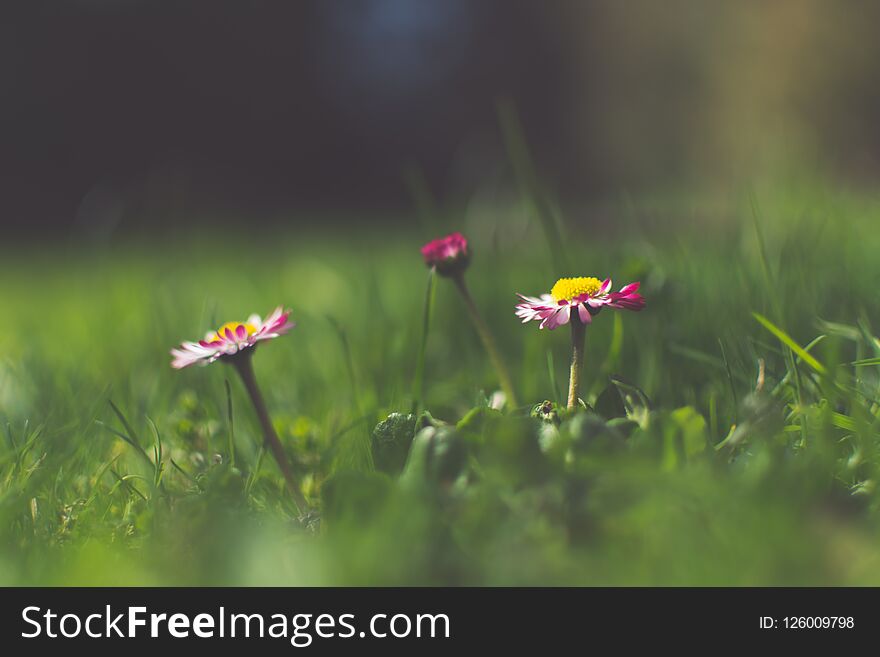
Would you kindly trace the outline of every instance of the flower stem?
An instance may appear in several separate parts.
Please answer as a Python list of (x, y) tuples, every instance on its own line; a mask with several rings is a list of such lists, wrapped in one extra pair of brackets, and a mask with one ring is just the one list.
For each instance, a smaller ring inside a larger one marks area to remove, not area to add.
[(285, 479), (286, 483), (292, 494), (296, 505), (301, 513), (307, 509), (307, 505), (301, 493), (282, 445), (273, 427), (261, 392), (257, 384), (252, 362), (252, 355), (248, 350), (231, 359), (245, 386), (257, 415), (263, 432), (265, 445), (270, 449)]
[(517, 408), (518, 404), (511, 378), (498, 349), (492, 333), (482, 317), (468, 290), (462, 274), (451, 276), (465, 303), (473, 323), (495, 369), (503, 392), (510, 408)]
[(415, 375), (413, 385), (413, 391), (412, 414), (417, 418), (424, 402), (424, 382), (425, 360), (435, 288), (435, 271), (432, 267), (429, 272), (423, 312), (422, 329)]
[(570, 379), (567, 408), (572, 409), (577, 407), (579, 402), (580, 376), (583, 368), (586, 330), (586, 325), (582, 323), (576, 310), (572, 310), (570, 320), (572, 353), (570, 373)]

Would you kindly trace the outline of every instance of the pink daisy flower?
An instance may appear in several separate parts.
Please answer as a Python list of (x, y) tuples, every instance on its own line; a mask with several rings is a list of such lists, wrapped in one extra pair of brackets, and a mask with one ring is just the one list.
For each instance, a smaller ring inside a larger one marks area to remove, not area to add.
[(196, 364), (205, 365), (213, 362), (220, 358), (232, 356), (244, 350), (254, 347), (258, 342), (279, 337), (296, 325), (289, 318), (290, 312), (278, 307), (263, 322), (257, 314), (251, 315), (246, 322), (228, 322), (215, 331), (207, 334), (204, 339), (197, 342), (183, 342), (179, 348), (170, 350), (173, 356), (172, 367), (179, 369)]
[(461, 233), (455, 232), (445, 237), (433, 240), (422, 247), (421, 252), (427, 266), (436, 268), (438, 273), (445, 276), (455, 275), (464, 271), (468, 266), (470, 259), (467, 240)]
[(540, 328), (552, 329), (567, 324), (575, 310), (582, 324), (590, 324), (593, 316), (606, 306), (613, 308), (638, 311), (645, 307), (645, 299), (637, 292), (640, 286), (640, 282), (630, 283), (617, 292), (611, 292), (612, 280), (608, 279), (601, 281), (594, 277), (560, 278), (554, 285), (549, 294), (533, 297), (517, 294), (523, 302), (516, 306), (516, 314), (525, 323), (531, 321), (540, 321)]

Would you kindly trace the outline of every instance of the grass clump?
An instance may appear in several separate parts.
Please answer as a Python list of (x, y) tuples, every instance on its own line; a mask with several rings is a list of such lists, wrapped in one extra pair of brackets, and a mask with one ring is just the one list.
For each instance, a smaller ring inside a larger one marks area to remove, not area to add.
[[(425, 289), (418, 237), (398, 230), (393, 241), (353, 234), (348, 242), (318, 234), (249, 242), (167, 246), (121, 244), (113, 250), (7, 254), (0, 263), (3, 279), (18, 281), (0, 297), (0, 313), (8, 319), (0, 339), (0, 415), (5, 433), (0, 450), (0, 583), (9, 584), (580, 584), (812, 585), (880, 583), (878, 472), (880, 385), (877, 291), (880, 205), (857, 196), (816, 197), (806, 193), (764, 200), (757, 235), (752, 210), (735, 207), (692, 226), (667, 207), (632, 209), (626, 228), (591, 237), (569, 227), (568, 256), (620, 281), (641, 280), (647, 310), (592, 323), (579, 390), (585, 406), (568, 410), (559, 403), (566, 371), (567, 334), (522, 328), (513, 313), (516, 290), (540, 289), (548, 267), (539, 224), (496, 240), (506, 228), (475, 217), (468, 289), (509, 369), (521, 406), (497, 408), (498, 377), (450, 284)], [(172, 372), (167, 349), (221, 321), (281, 303), (293, 308), (296, 331), (254, 354), (272, 423), (311, 511), (301, 514), (286, 491), (283, 474), (267, 451), (244, 387), (221, 366)]]

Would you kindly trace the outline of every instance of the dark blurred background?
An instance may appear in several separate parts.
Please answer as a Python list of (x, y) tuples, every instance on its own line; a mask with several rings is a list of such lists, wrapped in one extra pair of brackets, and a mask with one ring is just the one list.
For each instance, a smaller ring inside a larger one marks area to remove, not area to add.
[(404, 216), (413, 206), (406, 180), (422, 180), (437, 198), (466, 200), (487, 187), (503, 189), (513, 180), (498, 121), (498, 103), (517, 110), (540, 176), (568, 204), (588, 203), (626, 193), (700, 185), (733, 187), (758, 178), (817, 173), (871, 186), (880, 165), (880, 46), (876, 37), (880, 3), (808, 0), (677, 1), (369, 0), (302, 1), (22, 0), (4, 3), (0, 23), (0, 215), (5, 235), (102, 234), (139, 226), (206, 222), (291, 223), (321, 214), (347, 220)]

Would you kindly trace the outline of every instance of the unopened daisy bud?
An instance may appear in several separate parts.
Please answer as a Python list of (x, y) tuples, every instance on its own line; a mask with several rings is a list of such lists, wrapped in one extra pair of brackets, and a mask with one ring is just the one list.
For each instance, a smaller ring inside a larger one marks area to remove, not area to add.
[(511, 407), (518, 406), (511, 379), (488, 325), (483, 319), (476, 304), (470, 294), (463, 275), (470, 262), (470, 253), (466, 239), (459, 231), (442, 238), (434, 240), (424, 245), (421, 250), (425, 263), (439, 274), (450, 279), (456, 286), (460, 293), (476, 330), (487, 352), (499, 379), (507, 404)]
[(458, 231), (442, 238), (436, 239), (424, 245), (421, 250), (425, 263), (429, 267), (433, 267), (441, 276), (458, 276), (466, 270), (470, 261), (470, 254), (466, 238)]

